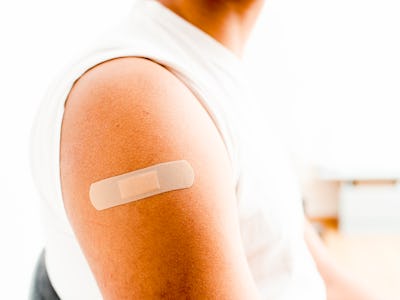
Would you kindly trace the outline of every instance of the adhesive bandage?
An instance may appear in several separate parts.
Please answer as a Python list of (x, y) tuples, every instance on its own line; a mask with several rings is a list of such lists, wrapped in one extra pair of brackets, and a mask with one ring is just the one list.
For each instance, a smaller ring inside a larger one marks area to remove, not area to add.
[(113, 177), (101, 180), (92, 184), (89, 193), (90, 199), (93, 205), (97, 210), (101, 210), (135, 201), (165, 192), (188, 188), (192, 186), (194, 181), (194, 172), (190, 164), (186, 160), (182, 160), (158, 164), (142, 169)]

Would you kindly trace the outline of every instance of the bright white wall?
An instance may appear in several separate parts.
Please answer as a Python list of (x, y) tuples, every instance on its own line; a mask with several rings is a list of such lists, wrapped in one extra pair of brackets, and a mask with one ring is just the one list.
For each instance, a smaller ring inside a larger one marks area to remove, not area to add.
[(335, 1), (321, 0), (268, 0), (261, 20), (249, 48), (250, 69), (257, 74), (259, 87), (264, 96), (264, 103), (268, 116), (285, 135), (294, 149), (303, 156), (318, 163), (335, 167), (353, 169), (390, 169), (400, 170), (400, 140), (397, 135), (400, 124), (400, 2), (396, 0), (339, 0)]
[(85, 45), (99, 33), (117, 22), (131, 7), (132, 0), (70, 0), (66, 1), (56, 0), (15, 0), (0, 2), (0, 133), (1, 140), (0, 155), (0, 179), (2, 207), (0, 211), (0, 234), (1, 238), (0, 257), (0, 299), (26, 299), (33, 265), (44, 243), (38, 213), (38, 198), (29, 173), (28, 156), (28, 137), (35, 110), (52, 77)]
[[(306, 157), (325, 162), (353, 161), (353, 157), (376, 164), (399, 163), (397, 156), (400, 149), (396, 134), (400, 124), (398, 116), (400, 96), (400, 63), (399, 54), (400, 8), (397, 0), (339, 0), (335, 1), (319, 0), (269, 0), (262, 19), (249, 47), (249, 67), (256, 76), (259, 89), (264, 95), (265, 114), (295, 149)], [(0, 211), (0, 232), (2, 239), (0, 254), (0, 283), (0, 298), (17, 299), (25, 298), (34, 261), (43, 244), (37, 208), (38, 198), (30, 177), (28, 163), (28, 136), (35, 109), (51, 78), (85, 45), (96, 35), (117, 22), (131, 7), (132, 0), (67, 0), (15, 0), (0, 2), (0, 29), (1, 33), (0, 62), (0, 177), (3, 207)]]

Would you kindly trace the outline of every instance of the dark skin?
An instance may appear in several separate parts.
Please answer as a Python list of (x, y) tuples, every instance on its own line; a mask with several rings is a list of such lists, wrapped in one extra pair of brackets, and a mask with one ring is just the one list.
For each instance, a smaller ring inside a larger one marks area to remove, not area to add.
[(210, 0), (206, 1), (202, 0), (158, 0), (164, 5), (217, 40), (222, 44), (234, 52), (237, 56), (241, 56), (245, 45), (251, 31), (264, 3), (264, 0)]
[[(185, 85), (164, 68), (148, 60), (140, 58), (120, 58), (103, 63), (88, 71), (76, 82), (67, 100), (62, 128), (60, 162), (64, 205), (78, 240), (96, 279), (104, 299), (155, 299), (159, 298), (178, 299), (257, 299), (258, 293), (249, 270), (240, 237), (234, 186), (229, 158), (218, 131), (205, 110)], [(182, 159), (189, 160), (197, 177), (192, 188), (165, 193), (98, 212), (90, 203), (88, 191), (93, 182), (159, 163)], [(241, 56), (245, 43), (264, 2), (260, 0), (203, 1), (199, 0), (160, 0), (160, 2), (214, 38), (237, 55)], [(332, 261), (313, 231), (306, 225), (305, 238), (327, 287), (329, 299), (375, 299), (343, 275)]]
[[(224, 145), (216, 128), (206, 112), (190, 91), (170, 72), (154, 62), (140, 58), (121, 58), (104, 63), (89, 71), (75, 84), (68, 98), (63, 122), (61, 144), (61, 175), (64, 204), (75, 233), (105, 299), (156, 299), (164, 297), (168, 299), (252, 299), (257, 297), (257, 292), (251, 277), (241, 243), (237, 216), (234, 184), (230, 162)], [(93, 207), (89, 199), (89, 187), (93, 182), (156, 164), (185, 158), (192, 165), (196, 178), (194, 185), (189, 189), (179, 190), (161, 194), (138, 201), (100, 211)]]

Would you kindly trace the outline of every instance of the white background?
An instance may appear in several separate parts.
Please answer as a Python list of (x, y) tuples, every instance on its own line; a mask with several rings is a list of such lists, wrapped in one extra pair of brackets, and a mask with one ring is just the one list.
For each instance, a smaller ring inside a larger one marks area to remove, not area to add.
[[(265, 114), (295, 152), (307, 159), (321, 164), (334, 165), (347, 169), (363, 166), (373, 170), (382, 169), (400, 170), (398, 129), (400, 125), (399, 111), (400, 105), (400, 3), (396, 0), (269, 0), (250, 43), (247, 60), (264, 101)], [(14, 0), (0, 2), (0, 186), (2, 206), (0, 213), (0, 299), (25, 299), (34, 262), (44, 243), (38, 212), (38, 198), (29, 173), (29, 133), (35, 110), (52, 77), (97, 35), (126, 15), (133, 0), (35, 0)]]

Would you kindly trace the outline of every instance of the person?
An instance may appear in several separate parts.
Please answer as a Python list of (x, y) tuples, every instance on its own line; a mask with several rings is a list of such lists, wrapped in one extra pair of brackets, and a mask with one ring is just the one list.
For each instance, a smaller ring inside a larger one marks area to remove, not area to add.
[[(344, 275), (328, 256), (326, 250), (304, 218), (298, 188), (285, 159), (261, 119), (257, 119), (247, 104), (248, 91), (241, 60), (245, 44), (264, 1), (260, 0), (146, 0), (137, 2), (126, 20), (106, 34), (59, 77), (51, 87), (39, 111), (33, 132), (32, 160), (34, 177), (43, 200), (44, 219), (48, 239), (39, 264), (32, 291), (32, 299), (248, 299), (370, 299), (370, 295)], [(196, 177), (192, 187), (168, 192), (100, 211), (95, 209), (89, 199), (90, 184), (103, 179), (173, 160), (187, 160), (193, 168)]]

